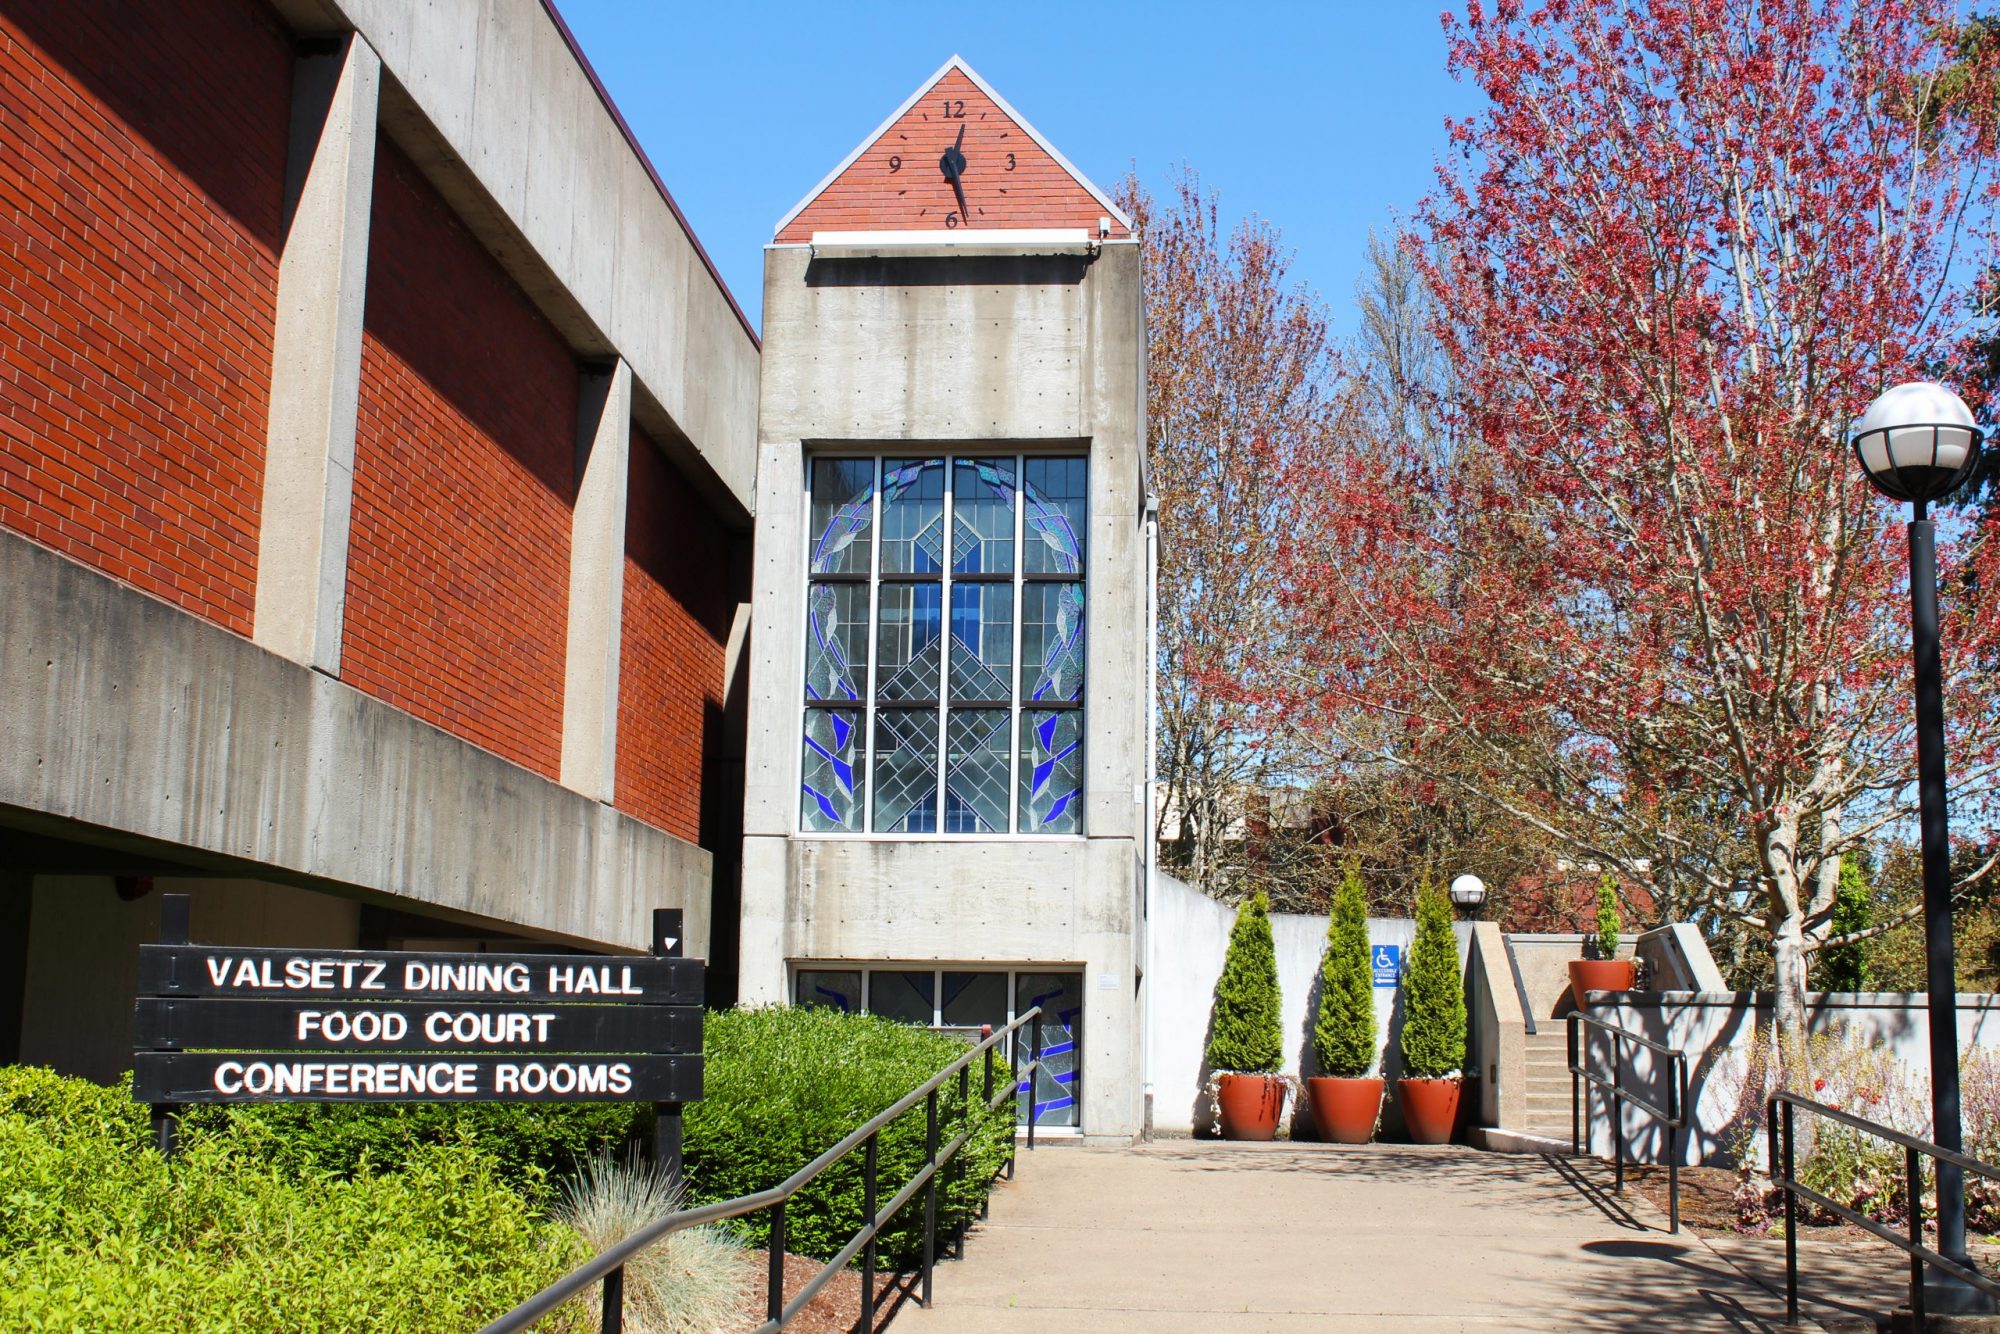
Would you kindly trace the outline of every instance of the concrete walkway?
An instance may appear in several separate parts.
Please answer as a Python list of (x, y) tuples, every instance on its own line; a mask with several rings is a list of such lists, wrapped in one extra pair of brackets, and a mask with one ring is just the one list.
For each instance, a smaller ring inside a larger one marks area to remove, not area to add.
[(1229, 1145), (1206, 1141), (1165, 1141), (1129, 1150), (1041, 1147), (995, 1195), (991, 1218), (973, 1233), (965, 1261), (939, 1264), (932, 1310), (907, 1307), (894, 1318), (894, 1334), (982, 1334), (986, 1331), (1242, 1331), (1387, 1330), (1410, 1334), (1456, 1331), (1763, 1331), (1783, 1328), (1783, 1303), (1691, 1235), (1669, 1236), (1661, 1219), (1633, 1195), (1610, 1196), (1608, 1168), (1589, 1162), (1413, 1146)]

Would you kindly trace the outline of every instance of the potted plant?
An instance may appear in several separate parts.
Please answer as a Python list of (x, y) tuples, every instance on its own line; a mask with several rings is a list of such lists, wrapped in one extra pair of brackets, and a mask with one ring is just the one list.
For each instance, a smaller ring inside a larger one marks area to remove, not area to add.
[(1417, 896), (1415, 933), (1402, 986), (1406, 1013), (1400, 1039), (1403, 1072), (1397, 1083), (1397, 1095), (1413, 1142), (1433, 1144), (1449, 1142), (1455, 1125), (1467, 1046), (1467, 1015), (1450, 904), (1443, 891), (1426, 881)]
[(1632, 960), (1617, 958), (1622, 926), (1615, 879), (1608, 871), (1601, 877), (1597, 892), (1597, 930), (1585, 942), (1585, 957), (1568, 963), (1573, 1002), (1579, 1010), (1587, 1006), (1587, 993), (1591, 991), (1623, 991), (1631, 989), (1635, 982), (1636, 966)]
[(1357, 862), (1350, 860), (1333, 904), (1320, 972), (1320, 994), (1313, 1032), (1314, 1049), (1322, 1075), (1307, 1079), (1313, 1118), (1321, 1140), (1342, 1143), (1366, 1143), (1374, 1132), (1382, 1101), (1383, 1079), (1368, 1077), (1376, 1057), (1376, 1026), (1366, 899)]
[(1283, 1111), (1287, 1081), (1277, 1073), (1282, 1063), (1282, 1031), (1276, 959), (1266, 897), (1260, 893), (1240, 904), (1216, 990), (1207, 1056), (1221, 1134), (1228, 1139), (1273, 1140)]

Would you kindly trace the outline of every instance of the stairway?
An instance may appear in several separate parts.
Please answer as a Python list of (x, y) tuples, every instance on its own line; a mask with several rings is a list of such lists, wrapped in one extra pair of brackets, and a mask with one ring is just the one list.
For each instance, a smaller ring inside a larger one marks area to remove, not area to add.
[(1567, 1037), (1565, 1028), (1550, 1021), (1540, 1032), (1525, 1036), (1526, 1131), (1568, 1143), (1571, 1137), (1571, 1079), (1567, 1065)]

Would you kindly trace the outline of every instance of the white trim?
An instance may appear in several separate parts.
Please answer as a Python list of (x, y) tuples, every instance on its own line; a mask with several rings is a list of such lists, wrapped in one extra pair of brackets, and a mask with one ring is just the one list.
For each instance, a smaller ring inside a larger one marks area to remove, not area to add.
[(957, 68), (1078, 184), (1083, 188), (1117, 221), (1129, 231), (1133, 229), (1132, 219), (1057, 149), (958, 55), (954, 54), (876, 127), (791, 209), (774, 226), (772, 236), (777, 236), (952, 70)]
[(1089, 253), (1097, 244), (1086, 229), (1036, 228), (959, 228), (918, 230), (851, 232), (813, 232), (809, 247), (816, 254), (840, 257), (853, 252), (928, 250), (974, 251), (989, 250), (999, 253)]

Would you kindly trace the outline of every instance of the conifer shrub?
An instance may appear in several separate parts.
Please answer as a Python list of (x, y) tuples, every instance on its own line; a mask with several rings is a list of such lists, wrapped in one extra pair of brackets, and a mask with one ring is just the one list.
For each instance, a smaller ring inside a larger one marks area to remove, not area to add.
[(1281, 1068), (1283, 1040), (1276, 958), (1266, 896), (1260, 893), (1240, 904), (1215, 992), (1207, 1061), (1213, 1071), (1229, 1073), (1272, 1073)]
[(1597, 925), (1592, 941), (1598, 959), (1611, 960), (1617, 958), (1622, 928), (1615, 878), (1608, 871), (1601, 876), (1597, 891)]
[(1450, 903), (1444, 890), (1427, 881), (1421, 886), (1416, 903), (1416, 928), (1403, 981), (1405, 1018), (1399, 1041), (1405, 1078), (1441, 1078), (1461, 1073), (1467, 1050), (1467, 1015)]
[[(1842, 858), (1839, 880), (1830, 926), (1832, 936), (1839, 937), (1867, 929), (1872, 918), (1872, 892), (1865, 873), (1856, 856), (1849, 855)], [(1823, 950), (1819, 959), (1818, 989), (1826, 991), (1857, 992), (1868, 990), (1869, 974), (1866, 942), (1852, 942)]]
[(1331, 1077), (1364, 1078), (1374, 1064), (1376, 1035), (1370, 946), (1367, 925), (1367, 902), (1357, 862), (1349, 861), (1334, 899), (1320, 971), (1320, 995), (1312, 1038), (1320, 1070)]

